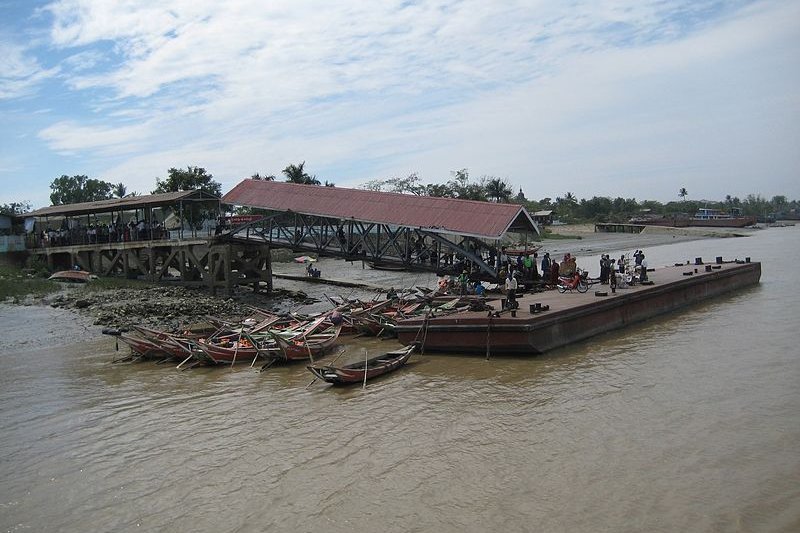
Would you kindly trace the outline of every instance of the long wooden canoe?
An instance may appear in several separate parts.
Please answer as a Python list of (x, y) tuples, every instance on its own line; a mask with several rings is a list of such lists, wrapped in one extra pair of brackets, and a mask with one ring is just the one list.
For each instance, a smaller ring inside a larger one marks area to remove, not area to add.
[(393, 351), (362, 361), (341, 366), (324, 365), (307, 365), (308, 370), (318, 378), (333, 384), (350, 384), (364, 382), (366, 373), (366, 380), (394, 371), (405, 364), (420, 344), (415, 342), (398, 350)]

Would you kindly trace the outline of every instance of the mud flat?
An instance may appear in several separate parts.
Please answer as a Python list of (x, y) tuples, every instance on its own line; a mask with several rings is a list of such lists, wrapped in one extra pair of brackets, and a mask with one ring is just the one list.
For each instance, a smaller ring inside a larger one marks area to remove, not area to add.
[(579, 256), (647, 248), (651, 247), (705, 239), (712, 239), (748, 236), (759, 230), (732, 228), (675, 228), (655, 226), (648, 226), (639, 234), (594, 232), (594, 224), (554, 226), (547, 228), (553, 233), (562, 237), (558, 239), (545, 239), (541, 242), (542, 246), (539, 255), (549, 251), (553, 257), (568, 253)]

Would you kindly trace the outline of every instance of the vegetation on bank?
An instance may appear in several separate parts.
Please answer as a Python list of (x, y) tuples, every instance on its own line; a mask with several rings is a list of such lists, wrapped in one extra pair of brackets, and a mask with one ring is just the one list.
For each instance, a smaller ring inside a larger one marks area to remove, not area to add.
[(694, 215), (701, 207), (729, 211), (736, 207), (744, 215), (762, 217), (787, 215), (800, 213), (800, 201), (788, 200), (786, 196), (774, 196), (770, 201), (760, 195), (751, 194), (743, 199), (728, 195), (722, 200), (689, 200), (690, 193), (684, 186), (675, 192), (680, 200), (664, 203), (653, 200), (638, 201), (634, 198), (612, 198), (595, 196), (589, 199), (578, 199), (571, 191), (554, 199), (547, 197), (537, 200), (528, 199), (521, 189), (515, 194), (510, 184), (505, 180), (490, 176), (484, 176), (475, 181), (471, 180), (467, 169), (451, 172), (452, 179), (443, 184), (422, 184), (420, 179), (415, 173), (407, 177), (370, 181), (363, 188), (379, 191), (496, 202), (517, 203), (526, 207), (529, 212), (552, 211), (554, 219), (571, 224), (609, 222), (625, 222), (634, 217), (647, 213), (658, 216)]
[[(491, 176), (482, 176), (477, 179), (470, 178), (468, 168), (450, 172), (450, 180), (437, 183), (424, 183), (415, 172), (406, 177), (371, 180), (361, 187), (370, 190), (491, 202), (516, 203), (524, 206), (530, 212), (551, 211), (554, 219), (568, 223), (628, 222), (631, 218), (646, 214), (658, 216), (694, 215), (701, 207), (730, 212), (735, 208), (744, 215), (766, 218), (797, 217), (800, 213), (800, 202), (780, 195), (767, 199), (758, 194), (750, 194), (742, 199), (727, 194), (723, 200), (691, 199), (691, 192), (684, 187), (676, 191), (677, 200), (664, 203), (653, 200), (639, 200), (632, 198), (595, 197), (579, 199), (572, 191), (554, 198), (528, 199), (521, 188), (516, 192), (508, 180)], [(82, 175), (68, 176), (64, 175), (51, 182), (51, 200), (54, 205), (92, 201), (140, 194), (136, 192), (129, 193), (124, 183), (114, 184)], [(198, 189), (221, 197), (221, 184), (213, 179), (213, 175), (201, 167), (190, 166), (185, 169), (170, 168), (165, 179), (157, 178), (153, 193), (194, 190)], [(333, 182), (323, 181), (307, 172), (304, 161), (298, 164), (290, 164), (281, 171), (286, 182), (315, 185), (334, 186)], [(31, 209), (30, 203), (26, 201), (0, 205), (0, 213), (21, 214)], [(277, 179), (275, 175), (254, 173), (252, 179), (272, 181)], [(199, 214), (197, 222), (217, 216), (210, 209)], [(249, 214), (255, 210), (240, 206), (234, 210), (239, 214)]]
[(51, 293), (56, 292), (60, 289), (59, 285), (55, 282), (48, 280), (40, 274), (30, 269), (21, 269), (16, 267), (0, 264), (0, 302), (5, 301), (10, 298), (16, 302), (29, 295), (39, 298)]
[[(21, 267), (4, 264), (0, 264), (0, 302), (10, 299), (16, 303), (27, 297), (42, 298), (50, 294), (58, 292), (65, 287), (62, 283), (47, 279), (50, 274), (45, 266), (29, 262), (25, 267)], [(112, 277), (94, 279), (89, 283), (81, 284), (81, 289), (90, 292), (101, 292), (106, 290), (129, 289), (144, 289), (158, 286), (150, 282), (134, 279)]]

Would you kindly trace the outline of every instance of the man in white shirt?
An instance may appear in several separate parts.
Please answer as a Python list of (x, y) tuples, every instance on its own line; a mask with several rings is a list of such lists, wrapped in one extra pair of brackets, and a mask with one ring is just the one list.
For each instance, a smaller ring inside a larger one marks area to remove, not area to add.
[(505, 281), (505, 287), (507, 295), (507, 306), (509, 309), (513, 309), (517, 307), (516, 298), (516, 292), (518, 285), (516, 278), (510, 270)]

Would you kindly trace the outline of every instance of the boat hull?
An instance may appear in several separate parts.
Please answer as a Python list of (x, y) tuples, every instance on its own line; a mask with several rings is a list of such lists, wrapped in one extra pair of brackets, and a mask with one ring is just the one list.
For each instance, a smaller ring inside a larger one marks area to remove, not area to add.
[(333, 384), (342, 385), (360, 383), (391, 372), (403, 366), (417, 349), (418, 343), (413, 343), (403, 349), (388, 353), (368, 361), (365, 368), (364, 363), (356, 363), (340, 367), (311, 365), (307, 367), (317, 378)]

